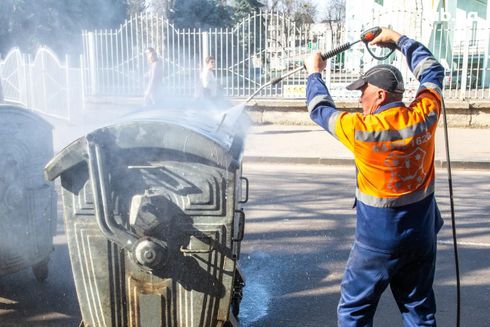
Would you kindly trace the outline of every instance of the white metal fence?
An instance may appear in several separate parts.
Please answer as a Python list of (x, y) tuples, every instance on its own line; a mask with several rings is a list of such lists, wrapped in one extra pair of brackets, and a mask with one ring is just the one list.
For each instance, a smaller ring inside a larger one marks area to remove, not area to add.
[(48, 48), (43, 47), (38, 50), (33, 59), (31, 56), (21, 53), (19, 49), (14, 49), (10, 51), (0, 63), (0, 80), (3, 87), (3, 91), (5, 100), (22, 105), (46, 115), (65, 120), (69, 120), (73, 110), (82, 108), (83, 103), (81, 68), (72, 68), (69, 66), (68, 57), (65, 57), (65, 63), (61, 63), (57, 56)]
[[(132, 17), (116, 30), (83, 31), (85, 74), (87, 84), (86, 93), (92, 95), (128, 95), (137, 96), (143, 94), (146, 65), (143, 51), (148, 47), (154, 47), (161, 56), (165, 69), (164, 79), (167, 91), (174, 95), (193, 95), (198, 87), (200, 70), (205, 57), (212, 54), (217, 61), (216, 74), (227, 96), (245, 96), (251, 94), (257, 87), (295, 65), (301, 63), (303, 56), (308, 50), (309, 26), (298, 26), (284, 16), (276, 13), (261, 12), (256, 15), (250, 16), (234, 27), (204, 30), (198, 29), (177, 29), (167, 21), (158, 16), (148, 13)], [(281, 84), (278, 88), (265, 90), (263, 95), (270, 96), (282, 95)], [(318, 46), (324, 47), (325, 34), (318, 38)]]
[(447, 94), (454, 98), (462, 99), (466, 98), (471, 99), (490, 99), (490, 46), (489, 42), (490, 36), (490, 28), (466, 29), (455, 29), (453, 33), (461, 35), (463, 39), (449, 41), (441, 27), (436, 27), (434, 35), (443, 35), (446, 39), (442, 38), (439, 42), (433, 41), (433, 51), (436, 57), (440, 58), (442, 62), (446, 67), (446, 74), (444, 82), (444, 86)]
[[(325, 27), (309, 25), (299, 26), (282, 14), (262, 11), (248, 17), (232, 28), (202, 30), (198, 29), (178, 29), (162, 18), (148, 13), (135, 16), (128, 20), (117, 30), (83, 31), (86, 93), (90, 95), (120, 95), (139, 96), (143, 94), (146, 65), (143, 53), (146, 47), (154, 47), (161, 56), (165, 69), (164, 80), (168, 93), (172, 95), (193, 96), (199, 84), (199, 74), (204, 58), (208, 55), (213, 55), (217, 61), (216, 74), (226, 96), (249, 96), (262, 84), (301, 64), (306, 54), (314, 50), (328, 50), (344, 42), (358, 38), (361, 31), (330, 31)], [(445, 85), (447, 98), (490, 99), (489, 28), (481, 28), (476, 31), (462, 31), (451, 29), (442, 24), (431, 24), (432, 32), (428, 43), (435, 56), (443, 62), (447, 70)], [(330, 60), (325, 77), (334, 95), (346, 99), (356, 98), (358, 93), (345, 91), (345, 85), (356, 78), (362, 70), (379, 63), (370, 57), (362, 44), (358, 44), (348, 51)], [(271, 97), (302, 97), (305, 74), (301, 73), (265, 90), (258, 96)], [(409, 96), (418, 85), (403, 63), (404, 59), (398, 54), (387, 61), (401, 68), (406, 78)], [(461, 38), (458, 42), (453, 35), (472, 34), (473, 38)]]

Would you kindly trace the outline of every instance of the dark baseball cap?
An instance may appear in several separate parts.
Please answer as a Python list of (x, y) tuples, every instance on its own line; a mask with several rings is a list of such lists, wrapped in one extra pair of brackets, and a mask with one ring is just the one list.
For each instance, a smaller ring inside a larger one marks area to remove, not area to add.
[(401, 72), (396, 68), (394, 66), (385, 64), (381, 64), (373, 67), (370, 69), (357, 80), (345, 87), (349, 90), (358, 90), (368, 83), (376, 86), (388, 92), (393, 93), (397, 93), (401, 94), (405, 91), (403, 79)]

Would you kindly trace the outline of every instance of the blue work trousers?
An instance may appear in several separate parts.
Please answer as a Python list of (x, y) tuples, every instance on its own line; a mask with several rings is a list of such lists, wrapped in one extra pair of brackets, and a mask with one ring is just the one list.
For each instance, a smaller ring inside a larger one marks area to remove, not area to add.
[(342, 327), (361, 326), (372, 326), (374, 314), (380, 298), (384, 290), (390, 285), (393, 294), (403, 318), (404, 326), (436, 326), (435, 314), (436, 306), (432, 286), (434, 278), (436, 254), (435, 239), (431, 247), (412, 251), (402, 254), (393, 254), (376, 251), (357, 242), (353, 244), (341, 286), (341, 296), (338, 307), (338, 325)]

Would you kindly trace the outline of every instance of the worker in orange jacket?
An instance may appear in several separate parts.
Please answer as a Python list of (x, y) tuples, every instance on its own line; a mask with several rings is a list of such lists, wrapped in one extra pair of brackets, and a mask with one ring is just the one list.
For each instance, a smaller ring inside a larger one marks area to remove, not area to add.
[(435, 131), (441, 113), (443, 68), (426, 47), (418, 42), (389, 29), (383, 30), (370, 44), (381, 46), (396, 46), (406, 57), (408, 66), (420, 83), (415, 99), (408, 106), (403, 103), (404, 84), (401, 72), (392, 65), (378, 65), (373, 67), (346, 88), (350, 90), (360, 90), (363, 113), (350, 113), (337, 110), (321, 75), (326, 66), (319, 53), (313, 54), (306, 59), (305, 65), (309, 74), (306, 88), (308, 109), (312, 120), (321, 126), (353, 152), (357, 173), (356, 202), (357, 220), (355, 237), (341, 285), (341, 296), (338, 307), (338, 326), (371, 326), (377, 305), (383, 291), (390, 286), (406, 326), (436, 326), (436, 305), (432, 287), (435, 269), (436, 251), (436, 235), (443, 223), (434, 196), (435, 171), (434, 166)]

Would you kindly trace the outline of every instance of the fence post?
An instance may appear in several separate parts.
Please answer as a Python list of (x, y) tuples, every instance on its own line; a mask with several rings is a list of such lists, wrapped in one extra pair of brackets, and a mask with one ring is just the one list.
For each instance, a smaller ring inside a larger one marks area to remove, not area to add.
[(87, 94), (93, 95), (95, 92), (95, 90), (98, 90), (97, 80), (96, 73), (97, 75), (96, 64), (96, 56), (95, 39), (94, 34), (93, 32), (89, 32), (87, 33), (88, 37), (87, 39), (88, 47), (88, 59), (87, 68), (88, 74), (90, 81), (90, 90)]
[[(24, 94), (21, 94), (19, 89), (19, 100), (24, 103), (27, 107), (31, 108), (34, 103), (34, 91), (32, 90), (33, 86), (31, 66), (32, 59), (31, 59), (30, 55), (22, 55), (21, 59), (23, 63), (24, 69), (23, 73), (24, 77), (24, 81), (23, 86)], [(19, 85), (20, 87), (20, 82)]]
[(68, 121), (70, 121), (72, 117), (71, 116), (71, 105), (70, 88), (70, 84), (69, 63), (69, 59), (68, 55), (65, 55), (65, 68), (66, 88), (66, 99), (68, 114)]
[(205, 66), (204, 65), (204, 61), (207, 56), (208, 58), (209, 52), (209, 39), (208, 32), (202, 32), (202, 52), (201, 65)]
[[(466, 95), (466, 90), (468, 75), (468, 65), (469, 49), (470, 39), (467, 37), (463, 39), (463, 57), (461, 74), (460, 97), (459, 95), (460, 100), (464, 100)], [(465, 29), (465, 34), (467, 35), (468, 33), (467, 26)]]
[[(326, 85), (331, 85), (332, 69), (331, 61), (335, 58), (329, 59), (326, 62), (326, 68), (325, 81)], [(332, 38), (327, 36), (326, 39), (326, 45), (325, 49), (332, 49)], [(332, 31), (329, 32), (332, 33)]]
[(84, 74), (86, 73), (85, 66), (84, 58), (83, 55), (80, 55), (80, 73), (81, 93), (81, 105), (82, 111), (85, 111), (86, 107), (85, 106), (85, 99), (87, 90), (86, 89), (86, 82)]

